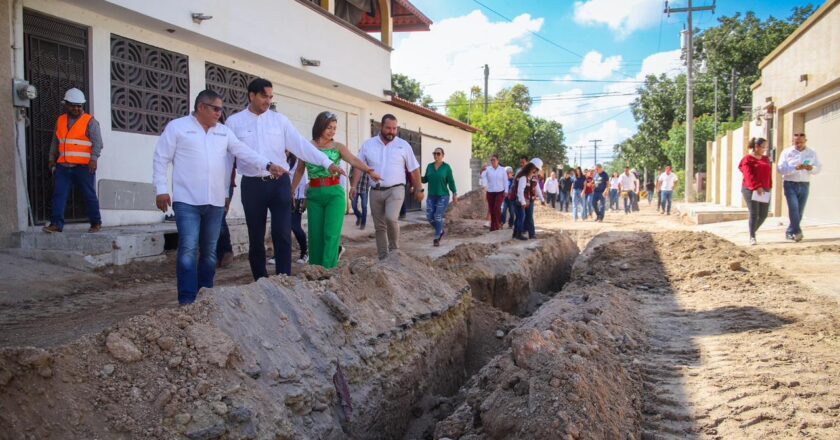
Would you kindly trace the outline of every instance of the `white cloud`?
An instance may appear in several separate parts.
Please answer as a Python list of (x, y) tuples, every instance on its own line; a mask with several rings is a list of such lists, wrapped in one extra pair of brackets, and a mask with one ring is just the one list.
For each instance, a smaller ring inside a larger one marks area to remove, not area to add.
[(608, 78), (621, 67), (622, 57), (619, 55), (604, 58), (602, 54), (596, 51), (590, 51), (584, 57), (580, 66), (572, 69), (572, 72), (580, 74), (581, 78), (588, 79), (602, 80)]
[(639, 73), (637, 79), (642, 80), (648, 75), (658, 75), (663, 73), (672, 78), (683, 72), (685, 68), (684, 64), (681, 58), (682, 52), (681, 48), (671, 51), (661, 52), (650, 55), (644, 59)]
[[(635, 130), (625, 127), (621, 127), (616, 120), (610, 120), (605, 122), (598, 127), (590, 131), (586, 131), (576, 137), (573, 145), (591, 145), (589, 140), (594, 139), (599, 139), (603, 142), (599, 142), (599, 150), (603, 152), (611, 151), (614, 145), (619, 143), (634, 134)], [(603, 157), (607, 157), (605, 152)]]
[[(527, 14), (520, 15), (511, 22), (492, 22), (478, 9), (465, 16), (444, 19), (432, 25), (429, 32), (415, 32), (398, 41), (391, 58), (392, 72), (405, 74), (421, 82), (425, 91), (436, 101), (444, 101), (454, 92), (459, 90), (466, 91), (473, 85), (483, 85), (483, 64), (490, 65), (491, 78), (518, 78), (521, 72), (511, 64), (512, 58), (530, 48), (530, 32), (538, 32), (543, 24), (543, 18), (533, 18)], [(508, 84), (490, 81), (489, 93), (494, 93)]]
[(586, 0), (584, 1), (576, 1), (574, 7), (574, 18), (577, 23), (584, 25), (606, 25), (616, 33), (618, 37), (623, 38), (637, 30), (651, 27), (657, 24), (661, 19), (663, 12), (663, 2), (659, 0)]

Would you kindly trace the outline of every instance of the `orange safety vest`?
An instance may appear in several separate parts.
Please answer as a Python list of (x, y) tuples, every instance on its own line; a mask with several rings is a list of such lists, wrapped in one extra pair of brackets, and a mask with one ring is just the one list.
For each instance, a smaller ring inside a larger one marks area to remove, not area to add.
[(88, 165), (91, 159), (92, 151), (92, 143), (90, 139), (87, 135), (87, 129), (90, 122), (93, 118), (90, 114), (84, 113), (71, 128), (68, 128), (69, 119), (66, 114), (59, 116), (57, 124), (56, 135), (58, 143), (59, 156), (56, 163), (64, 163), (78, 165)]

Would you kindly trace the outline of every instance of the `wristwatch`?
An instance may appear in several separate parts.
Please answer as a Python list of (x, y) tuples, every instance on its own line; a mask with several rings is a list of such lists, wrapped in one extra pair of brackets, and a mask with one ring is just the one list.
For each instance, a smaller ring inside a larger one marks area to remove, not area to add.
[(269, 161), (266, 165), (265, 167), (266, 171), (270, 171), (270, 169), (273, 164), (273, 163)]

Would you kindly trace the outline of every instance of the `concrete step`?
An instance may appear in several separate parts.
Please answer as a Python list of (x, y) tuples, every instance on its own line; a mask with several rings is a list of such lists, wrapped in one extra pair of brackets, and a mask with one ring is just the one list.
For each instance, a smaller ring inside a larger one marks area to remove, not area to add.
[(749, 211), (745, 208), (736, 208), (704, 203), (680, 203), (675, 205), (675, 209), (678, 213), (683, 214), (693, 223), (698, 225), (741, 220), (749, 218)]

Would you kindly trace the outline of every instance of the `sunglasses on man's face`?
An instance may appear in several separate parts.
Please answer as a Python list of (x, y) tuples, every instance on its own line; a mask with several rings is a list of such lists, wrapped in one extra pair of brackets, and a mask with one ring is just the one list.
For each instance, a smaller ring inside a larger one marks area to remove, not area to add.
[(211, 109), (216, 113), (221, 113), (223, 109), (224, 108), (220, 106), (216, 106), (208, 103), (204, 103), (205, 106)]
[(806, 135), (803, 133), (797, 133), (792, 136), (797, 137), (803, 137), (803, 139)]

